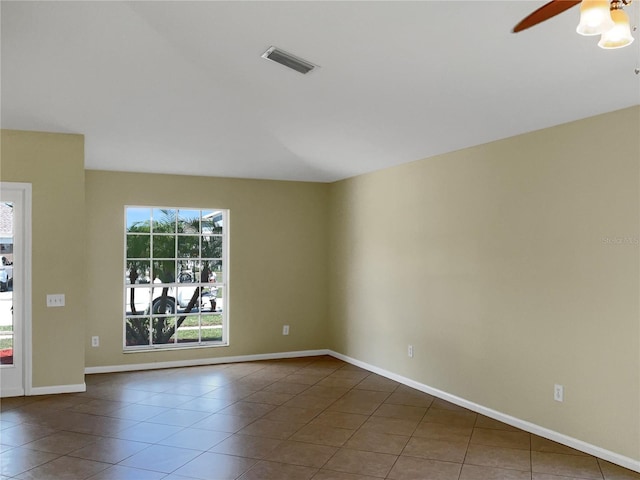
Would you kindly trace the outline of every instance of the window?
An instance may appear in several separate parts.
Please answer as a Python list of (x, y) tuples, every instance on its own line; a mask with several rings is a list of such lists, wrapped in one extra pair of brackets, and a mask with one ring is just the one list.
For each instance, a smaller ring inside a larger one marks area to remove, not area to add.
[(125, 211), (124, 321), (124, 350), (140, 350), (207, 345), (224, 345), (228, 344), (227, 293), (228, 210), (215, 209), (192, 209), (126, 206)]

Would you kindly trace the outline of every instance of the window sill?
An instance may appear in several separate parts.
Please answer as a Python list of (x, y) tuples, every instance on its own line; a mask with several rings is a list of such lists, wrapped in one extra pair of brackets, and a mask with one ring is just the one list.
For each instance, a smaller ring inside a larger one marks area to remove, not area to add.
[(123, 349), (123, 354), (140, 353), (151, 353), (161, 351), (176, 351), (196, 349), (214, 348), (223, 347), (229, 347), (229, 342), (224, 343), (220, 342), (218, 343), (211, 343), (194, 345), (182, 346), (184, 345), (176, 346), (169, 346), (163, 345), (151, 347), (146, 346), (142, 347), (131, 347)]

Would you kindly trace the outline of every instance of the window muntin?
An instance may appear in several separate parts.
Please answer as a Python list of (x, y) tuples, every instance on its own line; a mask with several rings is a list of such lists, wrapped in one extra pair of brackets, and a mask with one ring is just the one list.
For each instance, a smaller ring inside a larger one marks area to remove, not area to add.
[(219, 209), (170, 208), (126, 206), (125, 212), (124, 319), (124, 350), (148, 350), (158, 348), (228, 344), (227, 291), (227, 281), (228, 211)]

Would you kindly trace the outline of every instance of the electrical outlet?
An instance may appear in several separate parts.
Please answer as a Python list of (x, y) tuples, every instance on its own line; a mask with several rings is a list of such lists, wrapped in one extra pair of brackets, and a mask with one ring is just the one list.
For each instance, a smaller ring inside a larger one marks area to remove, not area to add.
[(554, 400), (559, 402), (563, 402), (564, 394), (564, 390), (563, 385), (555, 384), (554, 387)]
[(65, 295), (63, 294), (48, 294), (46, 298), (46, 301), (47, 307), (64, 307), (65, 305)]
[(285, 335), (289, 335), (289, 325), (284, 325), (282, 330), (282, 334)]
[(408, 357), (413, 358), (414, 353), (413, 346), (414, 345), (408, 345), (408, 349), (407, 351)]
[(99, 347), (99, 336), (92, 336), (91, 341), (91, 346), (94, 347)]

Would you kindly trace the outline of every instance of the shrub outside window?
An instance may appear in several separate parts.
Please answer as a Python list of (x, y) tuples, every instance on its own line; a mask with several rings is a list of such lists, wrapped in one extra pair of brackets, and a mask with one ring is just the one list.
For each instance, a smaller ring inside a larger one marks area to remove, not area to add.
[(125, 210), (124, 319), (124, 350), (146, 350), (165, 348), (228, 344), (227, 292), (228, 210), (216, 209), (194, 209), (127, 206)]

